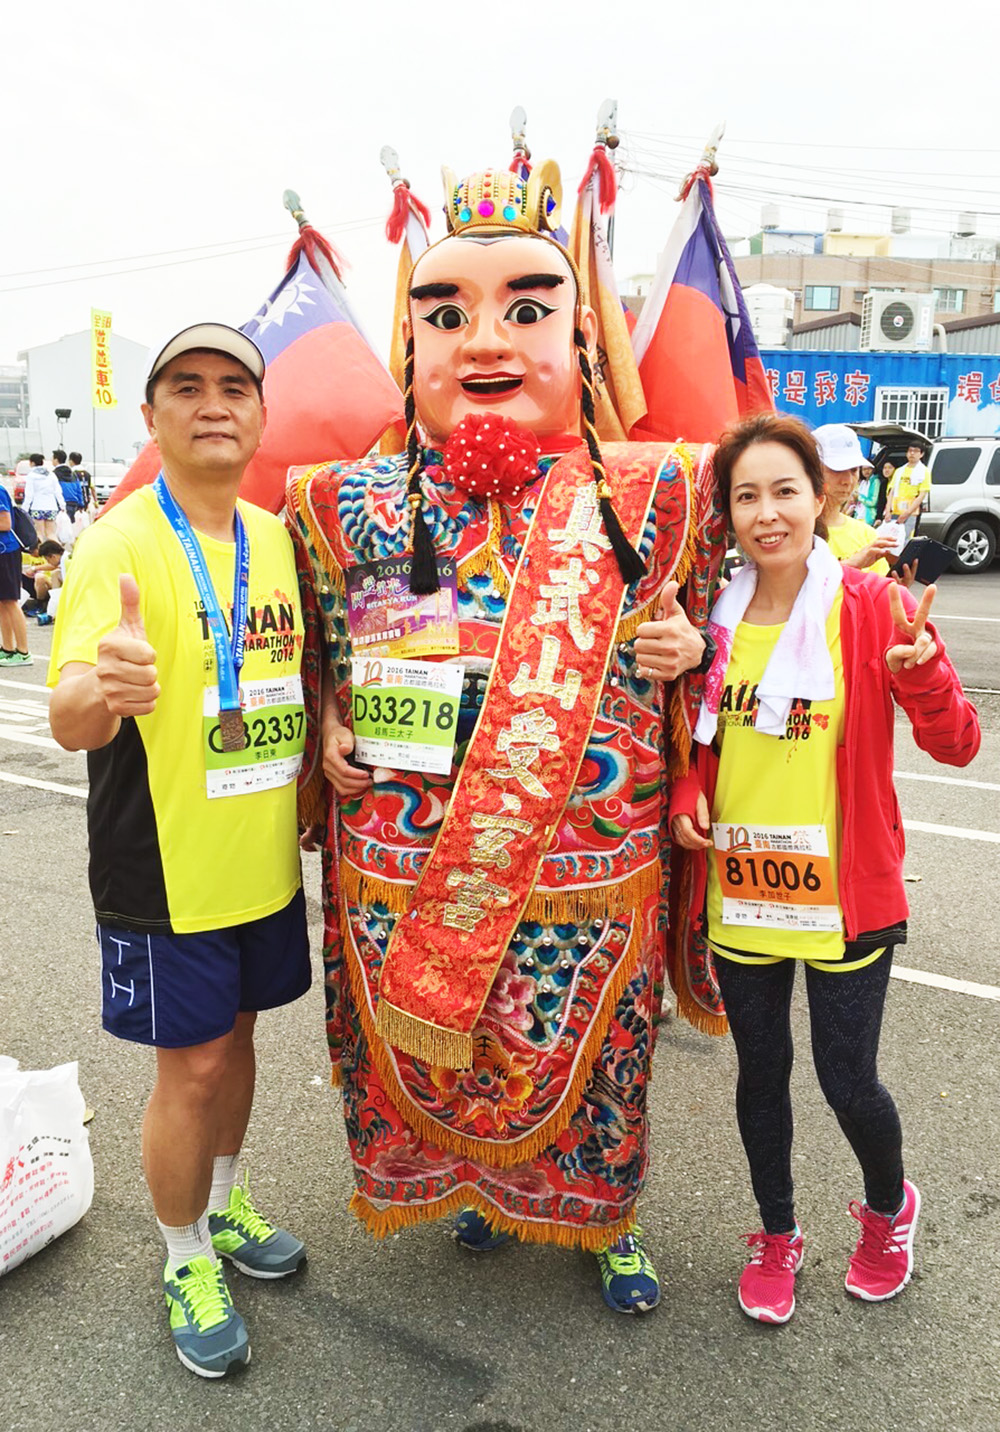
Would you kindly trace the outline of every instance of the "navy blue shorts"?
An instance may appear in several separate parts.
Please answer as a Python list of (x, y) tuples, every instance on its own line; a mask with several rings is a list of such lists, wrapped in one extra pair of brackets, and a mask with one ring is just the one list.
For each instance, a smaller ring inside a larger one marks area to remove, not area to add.
[(19, 549), (9, 552), (0, 552), (0, 602), (19, 601), (22, 595), (21, 586), (22, 562), (21, 550)]
[(151, 935), (98, 924), (97, 931), (102, 961), (102, 1024), (115, 1037), (168, 1049), (205, 1044), (232, 1031), (238, 1012), (254, 1012), (291, 1003), (309, 989), (311, 976), (304, 894), (301, 888), (286, 907), (268, 916), (239, 925), (203, 933)]

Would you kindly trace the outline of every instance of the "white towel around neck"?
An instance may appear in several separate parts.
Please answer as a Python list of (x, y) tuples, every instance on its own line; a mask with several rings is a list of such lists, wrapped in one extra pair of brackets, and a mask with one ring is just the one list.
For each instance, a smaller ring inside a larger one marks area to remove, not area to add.
[[(835, 694), (834, 669), (826, 638), (826, 621), (843, 578), (841, 566), (824, 540), (814, 537), (805, 578), (758, 686), (755, 730), (766, 735), (783, 736), (792, 702), (796, 698), (814, 701), (831, 700)], [(758, 569), (755, 563), (747, 563), (722, 592), (711, 613), (708, 628), (718, 647), (706, 680), (694, 739), (708, 746), (716, 736), (719, 703), (735, 633), (757, 588)]]

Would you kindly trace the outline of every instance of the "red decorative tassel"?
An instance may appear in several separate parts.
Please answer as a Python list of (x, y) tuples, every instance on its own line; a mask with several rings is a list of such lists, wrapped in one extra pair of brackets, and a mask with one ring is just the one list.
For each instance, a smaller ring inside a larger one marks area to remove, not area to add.
[(429, 208), (413, 194), (405, 182), (400, 182), (394, 185), (392, 209), (386, 223), (386, 237), (390, 243), (397, 244), (403, 239), (408, 215), (412, 211), (418, 215), (426, 228), (430, 225), (431, 216)]
[(597, 144), (592, 154), (584, 177), (577, 192), (581, 195), (596, 173), (598, 177), (598, 193), (599, 209), (601, 213), (606, 213), (614, 207), (617, 191), (617, 182), (615, 172), (604, 145)]
[(315, 271), (322, 276), (317, 260), (317, 253), (326, 259), (338, 279), (342, 282), (342, 272), (345, 261), (320, 232), (308, 224), (301, 226), (299, 238), (295, 241), (289, 254), (285, 271), (291, 271), (304, 251), (308, 261)]

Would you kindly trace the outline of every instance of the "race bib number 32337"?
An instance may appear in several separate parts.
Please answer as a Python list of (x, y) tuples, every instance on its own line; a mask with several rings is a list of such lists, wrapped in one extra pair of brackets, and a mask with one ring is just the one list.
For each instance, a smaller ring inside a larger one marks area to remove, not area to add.
[(206, 789), (209, 798), (244, 795), (285, 785), (297, 778), (305, 745), (305, 719), (301, 678), (296, 676), (244, 682), (241, 686), (243, 733), (243, 748), (234, 752), (224, 750), (219, 724), (219, 696), (217, 686), (205, 688), (202, 723), (206, 771)]

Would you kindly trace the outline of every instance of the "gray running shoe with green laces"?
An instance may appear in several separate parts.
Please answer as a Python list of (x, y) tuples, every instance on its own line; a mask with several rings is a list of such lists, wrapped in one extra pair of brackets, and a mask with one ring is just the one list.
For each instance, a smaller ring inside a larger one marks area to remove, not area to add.
[(602, 1293), (607, 1306), (618, 1312), (628, 1314), (641, 1314), (653, 1311), (660, 1299), (660, 1289), (655, 1269), (644, 1248), (641, 1229), (637, 1226), (596, 1254), (602, 1280)]
[(256, 1210), (250, 1198), (247, 1177), (242, 1185), (236, 1184), (231, 1191), (229, 1205), (225, 1210), (209, 1211), (208, 1218), (213, 1247), (217, 1253), (231, 1260), (236, 1268), (250, 1276), (263, 1279), (278, 1279), (294, 1273), (305, 1259), (305, 1248), (302, 1242), (286, 1231), (272, 1226)]
[(163, 1290), (170, 1317), (171, 1332), (178, 1358), (186, 1368), (203, 1378), (216, 1379), (224, 1377), (230, 1370), (247, 1365), (252, 1355), (244, 1322), (233, 1306), (221, 1264), (199, 1255), (175, 1269), (167, 1262), (163, 1275)]

